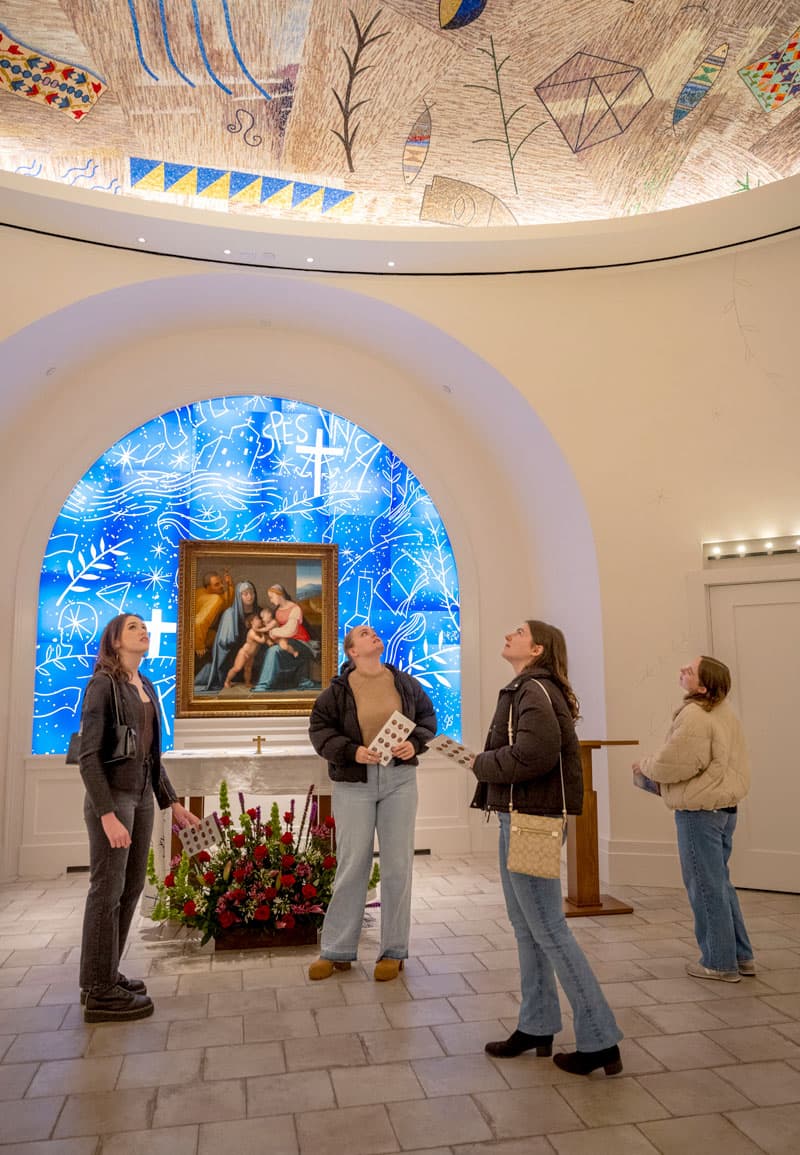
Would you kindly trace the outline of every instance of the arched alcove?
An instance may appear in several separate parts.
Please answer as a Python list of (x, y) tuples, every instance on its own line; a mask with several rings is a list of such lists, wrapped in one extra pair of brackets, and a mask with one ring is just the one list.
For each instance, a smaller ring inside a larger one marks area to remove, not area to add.
[[(398, 307), (329, 282), (258, 273), (210, 273), (202, 268), (193, 273), (130, 284), (80, 301), (35, 323), (3, 343), (7, 379), (18, 383), (5, 397), (7, 469), (27, 477), (8, 513), (8, 554), (18, 559), (9, 594), (11, 651), (7, 670), (8, 698), (1, 704), (8, 724), (6, 833), (7, 871), (15, 870), (33, 709), (38, 581), (47, 541), (63, 502), (93, 461), (124, 434), (168, 410), (225, 393), (277, 395), (345, 415), (394, 450), (420, 480), (446, 525), (459, 575), (462, 613), (462, 704), (464, 740), (477, 745), (506, 669), (499, 657), (503, 632), (523, 616), (548, 617), (563, 626), (570, 642), (573, 675), (581, 688), (585, 726), (604, 727), (603, 657), (598, 576), (591, 528), (583, 499), (567, 460), (534, 410), (499, 372), (438, 326)], [(49, 462), (49, 470), (29, 470), (30, 457)], [(455, 804), (463, 813), (467, 802), (467, 781)]]

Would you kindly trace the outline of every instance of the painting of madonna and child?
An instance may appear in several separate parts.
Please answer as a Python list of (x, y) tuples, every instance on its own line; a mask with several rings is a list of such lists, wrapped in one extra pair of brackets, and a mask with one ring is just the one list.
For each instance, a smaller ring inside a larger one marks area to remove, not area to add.
[(183, 541), (180, 546), (177, 698), (178, 716), (227, 716), (310, 713), (313, 701), (335, 672), (337, 637), (336, 609), (337, 563), (336, 545)]

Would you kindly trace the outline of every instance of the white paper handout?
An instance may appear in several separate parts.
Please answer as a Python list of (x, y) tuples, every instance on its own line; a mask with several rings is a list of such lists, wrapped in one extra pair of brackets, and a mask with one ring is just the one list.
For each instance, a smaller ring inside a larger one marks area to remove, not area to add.
[(178, 831), (178, 835), (186, 852), (190, 857), (202, 850), (221, 841), (220, 831), (215, 818), (213, 814), (204, 817), (198, 827), (190, 826), (182, 828)]
[(370, 744), (369, 748), (380, 754), (380, 764), (385, 766), (394, 758), (390, 750), (404, 741), (415, 727), (415, 723), (398, 711), (394, 711)]
[(475, 757), (474, 752), (446, 735), (442, 734), (437, 736), (428, 743), (428, 748), (436, 750), (457, 762), (460, 765), (471, 767)]

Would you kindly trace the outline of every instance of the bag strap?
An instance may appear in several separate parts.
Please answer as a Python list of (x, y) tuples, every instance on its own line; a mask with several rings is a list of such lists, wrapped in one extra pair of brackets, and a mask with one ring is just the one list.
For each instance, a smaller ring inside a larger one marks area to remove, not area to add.
[(118, 727), (122, 725), (121, 710), (116, 679), (110, 674), (108, 674), (112, 687), (112, 694), (114, 707), (115, 721), (116, 726)]
[[(562, 797), (562, 818), (565, 823), (568, 817), (567, 813), (563, 768), (563, 760), (561, 750), (560, 725), (559, 726), (559, 766)], [(552, 702), (552, 698), (544, 685), (536, 677), (531, 679), (547, 697), (558, 725), (558, 720)], [(513, 698), (509, 706), (508, 725), (508, 731), (509, 745), (514, 745), (514, 739), (512, 723)], [(509, 811), (513, 810), (513, 792), (514, 786), (512, 782), (510, 792)]]

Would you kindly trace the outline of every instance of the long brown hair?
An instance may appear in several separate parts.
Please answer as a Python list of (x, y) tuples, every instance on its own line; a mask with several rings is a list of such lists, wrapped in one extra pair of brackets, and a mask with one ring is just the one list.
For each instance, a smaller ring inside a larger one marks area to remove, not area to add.
[(539, 620), (526, 620), (530, 630), (533, 644), (542, 646), (544, 652), (525, 666), (526, 671), (540, 665), (548, 670), (564, 696), (572, 718), (576, 720), (580, 715), (580, 705), (569, 681), (566, 643), (562, 631), (556, 627)]
[(143, 621), (139, 614), (120, 614), (111, 619), (102, 632), (95, 667), (95, 673), (102, 672), (107, 674), (119, 681), (130, 681), (130, 675), (121, 662), (117, 648), (126, 622), (132, 617)]
[(726, 698), (731, 688), (731, 678), (730, 671), (726, 664), (712, 657), (703, 655), (700, 660), (697, 673), (699, 684), (705, 687), (706, 693), (687, 694), (685, 700), (694, 701), (705, 710), (709, 712)]

